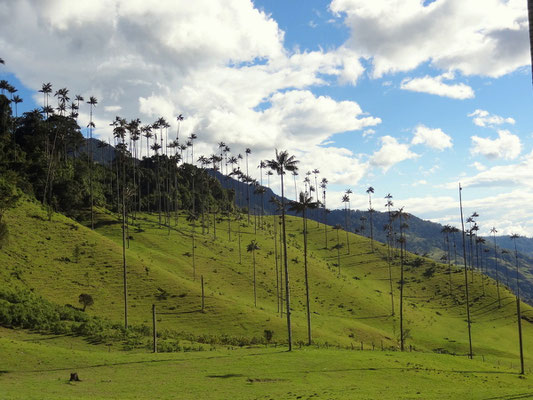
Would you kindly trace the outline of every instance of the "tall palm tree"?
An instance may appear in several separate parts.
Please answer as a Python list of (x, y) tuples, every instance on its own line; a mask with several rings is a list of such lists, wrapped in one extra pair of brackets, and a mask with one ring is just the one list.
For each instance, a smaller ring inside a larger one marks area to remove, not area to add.
[(375, 210), (372, 207), (372, 200), (370, 195), (374, 193), (374, 189), (371, 185), (366, 191), (368, 195), (369, 199), (369, 208), (368, 210), (370, 218), (370, 224), (371, 244), (371, 251), (374, 252), (373, 233), (373, 214)]
[(322, 178), (320, 186), (322, 190), (322, 204), (324, 212), (325, 243), (325, 248), (326, 250), (328, 246), (327, 227), (327, 219), (326, 198), (326, 192), (328, 181), (326, 178)]
[(297, 190), (296, 177), (299, 175), (297, 171), (292, 171), (293, 178), (294, 182), (294, 191), (295, 201), (297, 201), (298, 197)]
[[(250, 224), (250, 185), (248, 184), (246, 185), (247, 191), (247, 205), (248, 211), (247, 209), (248, 224)], [(249, 176), (248, 162), (249, 154), (251, 154), (251, 150), (250, 148), (246, 148), (245, 150), (246, 158), (246, 175)]]
[(260, 170), (260, 185), (261, 191), (260, 189), (259, 193), (261, 196), (261, 219), (260, 224), (262, 229), (263, 228), (264, 210), (264, 193), (266, 192), (266, 188), (263, 185), (263, 172), (262, 174), (263, 169), (267, 167), (265, 161), (261, 160), (258, 166)]
[(299, 198), (299, 202), (291, 202), (289, 210), (302, 214), (303, 224), (304, 253), (304, 269), (306, 293), (307, 322), (308, 324), (308, 345), (312, 345), (311, 324), (310, 304), (309, 285), (308, 273), (307, 252), (307, 226), (306, 209), (315, 209), (319, 207), (319, 202), (312, 201), (312, 197), (308, 196), (305, 192), (300, 192)]
[(266, 165), (280, 176), (281, 184), (282, 231), (283, 243), (283, 257), (285, 276), (285, 287), (287, 324), (288, 334), (288, 341), (289, 351), (293, 351), (292, 350), (291, 312), (290, 307), (290, 290), (288, 264), (287, 244), (286, 235), (285, 207), (284, 186), (284, 176), (286, 171), (293, 172), (297, 171), (298, 169), (297, 165), (299, 161), (293, 156), (290, 156), (286, 150), (280, 151), (276, 150), (276, 159), (268, 160)]
[(404, 319), (403, 306), (404, 294), (403, 296), (405, 281), (404, 276), (405, 254), (406, 242), (406, 238), (404, 234), (404, 230), (409, 226), (404, 222), (408, 218), (408, 214), (404, 213), (404, 208), (402, 207), (392, 215), (392, 219), (398, 219), (399, 221), (400, 236), (398, 240), (400, 245), (400, 302), (399, 306), (400, 320), (400, 345), (401, 351), (404, 351), (405, 339), (405, 332), (403, 326)]
[(94, 212), (93, 183), (93, 176), (92, 172), (94, 165), (93, 161), (92, 142), (92, 137), (94, 125), (93, 120), (93, 108), (97, 105), (98, 101), (94, 96), (90, 96), (88, 103), (90, 107), (90, 113), (89, 132), (91, 143), (89, 148), (89, 152), (88, 157), (89, 155), (90, 185), (90, 194), (91, 216), (91, 229), (95, 230), (94, 229)]
[(255, 251), (260, 250), (259, 246), (255, 240), (252, 240), (247, 246), (247, 252), (251, 252), (252, 253), (253, 261), (253, 282), (254, 302), (254, 306), (257, 307), (257, 302), (256, 281), (256, 266)]
[[(278, 310), (276, 310), (280, 313), (280, 317), (282, 317), (283, 311), (283, 305), (282, 290), (283, 284), (282, 279), (283, 275), (280, 261), (279, 266), (279, 273), (278, 270), (278, 239), (277, 228), (280, 221), (277, 220), (277, 213), (281, 211), (281, 203), (276, 197), (272, 196), (269, 202), (275, 205), (275, 211), (273, 217), (273, 230), (274, 244), (275, 258), (276, 278), (276, 282)], [(281, 247), (280, 250), (281, 253)]]
[(531, 64), (532, 78), (533, 76), (533, 0), (527, 0), (527, 7), (529, 19), (529, 43), (531, 54)]
[[(320, 170), (315, 168), (312, 172), (314, 174), (315, 180), (315, 188), (317, 192), (316, 199), (317, 197), (317, 201), (319, 200), (318, 189), (319, 188), (317, 176), (320, 172)], [(319, 223), (318, 214), (317, 216), (317, 221), (316, 219), (317, 224), (317, 228), (319, 227)]]
[(459, 183), (459, 189), (460, 209), (462, 230), (462, 234), (463, 256), (464, 262), (465, 284), (466, 303), (467, 319), (468, 328), (469, 346), (469, 358), (472, 359), (473, 357), (472, 347), (471, 326), (470, 310), (469, 295), (468, 276), (467, 265), (466, 251), (465, 236), (465, 231), (463, 215), (462, 200), (462, 188)]
[(496, 228), (492, 227), (490, 231), (493, 235), (494, 251), (494, 261), (496, 278), (497, 290), (498, 303), (498, 307), (501, 308), (501, 300), (499, 284), (499, 276), (498, 263), (498, 259), (496, 243), (496, 233), (498, 232)]
[(517, 319), (519, 340), (520, 362), (521, 366), (521, 370), (520, 374), (524, 376), (524, 358), (523, 353), (522, 330), (521, 321), (520, 298), (520, 293), (519, 270), (518, 257), (517, 246), (516, 242), (520, 236), (516, 234), (512, 234), (510, 237), (514, 243), (515, 254), (516, 272), (516, 297), (517, 315)]
[(15, 110), (16, 118), (18, 118), (18, 110), (17, 105), (24, 101), (18, 95), (14, 95), (12, 101), (15, 105)]
[(195, 141), (198, 137), (195, 133), (191, 133), (191, 134), (189, 137), (189, 141), (191, 145), (191, 162), (194, 166), (194, 139)]
[(176, 119), (178, 124), (177, 129), (176, 141), (179, 141), (179, 135), (181, 122), (185, 119), (184, 118), (182, 114), (179, 114)]
[(349, 195), (350, 192), (351, 194), (351, 189), (348, 189), (342, 198), (342, 201), (345, 205), (345, 229), (346, 235), (347, 251), (349, 255), (350, 253), (350, 247), (348, 229), (349, 231), (348, 224), (348, 204), (350, 200)]
[(187, 217), (187, 221), (192, 224), (192, 232), (191, 236), (192, 244), (192, 258), (193, 276), (193, 280), (197, 279), (196, 278), (196, 269), (195, 248), (196, 248), (195, 241), (195, 234), (196, 222), (198, 218), (198, 216), (193, 212), (189, 212), (188, 216)]
[[(52, 91), (52, 87), (51, 83), (44, 83), (39, 91), (39, 92), (43, 93), (43, 108), (48, 107), (49, 103), (49, 97)], [(47, 120), (48, 118), (48, 112), (46, 112), (47, 116)]]
[(386, 206), (388, 210), (388, 223), (385, 228), (387, 232), (387, 246), (388, 250), (387, 254), (389, 277), (390, 288), (391, 302), (391, 315), (393, 316), (395, 315), (394, 302), (394, 296), (392, 274), (392, 246), (391, 246), (393, 238), (392, 225), (392, 217), (391, 208), (394, 205), (392, 201), (393, 196), (389, 192), (385, 197), (387, 200)]

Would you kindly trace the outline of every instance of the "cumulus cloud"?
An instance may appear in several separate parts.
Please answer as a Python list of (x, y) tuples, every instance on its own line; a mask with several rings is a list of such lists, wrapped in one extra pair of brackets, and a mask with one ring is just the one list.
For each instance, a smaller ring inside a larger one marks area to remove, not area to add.
[(498, 115), (492, 114), (485, 110), (478, 109), (467, 115), (472, 118), (474, 124), (480, 127), (492, 127), (496, 125), (508, 124), (515, 125), (515, 120), (510, 117), (505, 118)]
[(379, 167), (385, 172), (392, 167), (392, 166), (405, 160), (417, 158), (418, 154), (411, 152), (408, 145), (399, 143), (396, 138), (387, 135), (380, 138), (381, 144), (381, 148), (372, 155), (370, 159), (371, 165)]
[(476, 136), (471, 136), (472, 143), (471, 154), (476, 155), (480, 154), (490, 159), (515, 159), (521, 153), (521, 143), (519, 137), (510, 133), (508, 130), (499, 130), (497, 139), (484, 138)]
[[(357, 55), (351, 48), (343, 46), (327, 51), (288, 51), (284, 44), (284, 33), (272, 17), (259, 10), (248, 0), (180, 2), (179, 7), (174, 0), (149, 1), (131, 0), (96, 0), (88, 2), (22, 0), (0, 3), (0, 48), (8, 66), (26, 86), (38, 91), (44, 80), (52, 82), (55, 88), (66, 86), (74, 93), (97, 96), (99, 103), (95, 110), (96, 136), (110, 138), (109, 122), (118, 114), (127, 119), (139, 117), (146, 124), (163, 115), (171, 124), (170, 134), (175, 137), (177, 129), (176, 115), (183, 114), (186, 119), (181, 123), (180, 140), (195, 131), (199, 139), (194, 149), (209, 154), (216, 150), (216, 143), (224, 140), (236, 154), (252, 146), (251, 162), (272, 157), (274, 147), (312, 156), (318, 164), (313, 165), (328, 172), (330, 181), (358, 180), (366, 168), (353, 153), (333, 144), (325, 152), (322, 146), (336, 133), (360, 130), (379, 124), (381, 119), (366, 114), (355, 101), (338, 101), (326, 96), (316, 96), (310, 91), (311, 87), (328, 84), (333, 78), (342, 84), (356, 84), (364, 69)], [(87, 110), (80, 109), (80, 126), (87, 125)]]
[[(464, 187), (498, 188), (496, 187), (506, 188), (515, 186), (522, 187), (526, 187), (533, 190), (533, 152), (532, 152), (520, 158), (518, 162), (505, 165), (499, 165), (484, 169), (474, 176), (463, 178), (461, 181)], [(449, 188), (453, 187), (456, 183), (450, 183), (445, 186)]]
[(474, 168), (478, 171), (483, 171), (487, 169), (487, 167), (481, 163), (476, 161), (476, 162), (473, 163), (468, 166), (470, 166)]
[(455, 78), (446, 73), (435, 77), (432, 77), (427, 75), (421, 78), (406, 78), (402, 80), (400, 88), (404, 90), (432, 94), (444, 97), (447, 97), (455, 99), (469, 99), (475, 97), (474, 90), (469, 86), (462, 83), (456, 84), (449, 84), (442, 81)]
[(529, 63), (528, 25), (526, 3), (521, 0), (502, 1), (498, 0), (457, 0), (437, 1), (426, 5), (419, 0), (333, 0), (329, 7), (334, 14), (347, 16), (344, 21), (351, 31), (351, 35), (347, 45), (360, 55), (372, 59), (374, 77), (380, 77), (384, 74), (400, 71), (409, 71), (426, 62), (440, 69), (461, 71), (465, 75), (480, 75), (499, 77)]
[(424, 144), (429, 147), (438, 150), (442, 150), (452, 147), (452, 140), (450, 136), (443, 132), (440, 128), (434, 129), (429, 128), (421, 124), (416, 127), (414, 131), (414, 135), (411, 144), (415, 145), (420, 144)]

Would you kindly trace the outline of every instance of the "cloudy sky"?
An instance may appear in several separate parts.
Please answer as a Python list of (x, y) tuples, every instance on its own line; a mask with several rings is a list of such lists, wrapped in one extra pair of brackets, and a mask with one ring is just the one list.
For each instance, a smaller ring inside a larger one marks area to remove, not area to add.
[[(482, 232), (486, 233), (494, 224), (501, 233), (533, 234), (533, 90), (531, 80), (526, 0), (226, 0), (222, 1), (204, 0), (0, 0), (0, 56), (7, 63), (0, 68), (0, 79), (9, 79), (24, 99), (20, 111), (41, 106), (42, 98), (37, 92), (44, 82), (52, 82), (54, 89), (67, 87), (73, 95), (96, 96), (99, 102), (95, 111), (97, 136), (109, 138), (109, 124), (116, 115), (149, 123), (162, 116), (171, 122), (174, 136), (177, 129), (176, 115), (183, 114), (180, 139), (194, 132), (199, 136), (194, 155), (211, 155), (223, 140), (235, 155), (250, 147), (254, 175), (259, 160), (273, 158), (275, 148), (288, 150), (300, 160), (300, 180), (315, 167), (329, 180), (328, 206), (340, 207), (342, 193), (350, 187), (352, 207), (367, 208), (366, 188), (375, 187), (374, 208), (383, 211), (387, 192), (393, 195), (395, 205), (425, 219), (454, 224), (459, 223), (458, 185), (461, 181), (467, 214), (477, 211)], [(88, 105), (81, 108), (80, 126), (87, 126)], [(294, 196), (292, 184), (287, 195)]]

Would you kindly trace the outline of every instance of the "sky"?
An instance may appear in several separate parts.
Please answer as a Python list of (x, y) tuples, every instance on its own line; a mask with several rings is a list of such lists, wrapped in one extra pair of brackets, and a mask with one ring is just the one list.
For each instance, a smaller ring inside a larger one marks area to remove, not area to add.
[[(476, 211), (481, 234), (487, 234), (494, 225), (500, 234), (533, 235), (533, 93), (528, 36), (527, 0), (223, 0), (84, 0), (0, 0), (0, 56), (6, 64), (0, 67), (0, 77), (15, 85), (24, 101), (19, 107), (19, 113), (41, 106), (43, 100), (38, 91), (44, 82), (51, 82), (55, 90), (66, 86), (71, 93), (99, 99), (95, 112), (96, 135), (103, 139), (111, 138), (110, 122), (118, 115), (128, 119), (139, 118), (147, 124), (162, 116), (171, 123), (170, 135), (177, 136), (177, 115), (183, 114), (178, 140), (196, 132), (195, 156), (217, 153), (219, 141), (227, 144), (235, 156), (250, 147), (250, 174), (259, 179), (258, 162), (275, 157), (275, 149), (286, 150), (300, 161), (297, 187), (302, 188), (306, 172), (319, 169), (318, 177), (328, 179), (327, 208), (342, 208), (341, 195), (351, 188), (351, 208), (368, 209), (367, 187), (374, 187), (373, 208), (384, 212), (385, 196), (391, 193), (395, 207), (432, 221), (460, 226), (458, 186), (461, 182), (466, 217)], [(80, 107), (80, 127), (88, 125), (89, 105)], [(295, 197), (292, 179), (286, 195)], [(272, 188), (279, 192), (278, 179), (271, 179)]]

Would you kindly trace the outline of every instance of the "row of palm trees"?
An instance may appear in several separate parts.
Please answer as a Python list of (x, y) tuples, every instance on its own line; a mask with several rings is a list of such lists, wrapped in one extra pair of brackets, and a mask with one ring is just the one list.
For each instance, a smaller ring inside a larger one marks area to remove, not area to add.
[[(126, 168), (130, 168), (134, 186), (141, 187), (140, 173), (136, 175), (137, 141), (145, 137), (147, 142), (147, 149), (153, 150), (157, 168), (157, 189), (159, 224), (162, 225), (162, 212), (164, 207), (166, 224), (170, 227), (170, 217), (171, 203), (169, 199), (171, 191), (176, 196), (177, 187), (171, 182), (170, 165), (183, 161), (183, 150), (191, 149), (191, 163), (194, 164), (194, 141), (198, 136), (192, 133), (188, 138), (184, 148), (178, 141), (179, 133), (179, 123), (184, 119), (182, 115), (177, 117), (178, 129), (176, 141), (169, 141), (168, 134), (169, 125), (162, 117), (153, 124), (142, 126), (139, 120), (127, 121), (118, 117), (112, 122), (115, 144), (119, 156), (116, 163), (117, 189), (117, 209), (121, 211), (123, 232), (124, 301), (125, 305), (125, 325), (128, 326), (127, 313), (127, 282), (126, 249), (127, 215), (129, 208), (141, 210), (140, 193), (128, 186)], [(223, 169), (225, 160), (226, 176), (235, 176), (246, 185), (246, 197), (248, 208), (248, 223), (250, 223), (250, 183), (262, 187), (262, 172), (266, 167), (268, 180), (273, 173), (280, 175), (281, 187), (281, 248), (284, 283), (284, 297), (282, 286), (279, 291), (281, 306), (285, 301), (289, 350), (292, 349), (291, 313), (290, 300), (290, 280), (288, 264), (285, 214), (287, 204), (290, 210), (303, 215), (304, 265), (308, 330), (308, 344), (312, 343), (310, 301), (307, 262), (307, 210), (316, 209), (321, 205), (317, 200), (313, 200), (312, 193), (317, 190), (310, 184), (310, 171), (304, 181), (305, 191), (300, 193), (298, 201), (286, 202), (284, 177), (288, 171), (296, 177), (298, 161), (286, 151), (276, 151), (276, 157), (271, 160), (263, 161), (259, 164), (261, 184), (249, 177), (248, 155), (252, 153), (250, 149), (246, 149), (246, 174), (240, 172), (239, 157), (229, 156), (229, 147), (220, 143), (221, 155), (214, 154), (209, 158), (202, 156), (198, 159), (201, 168), (206, 169), (208, 165), (212, 165), (214, 170)], [(389, 222), (386, 226), (391, 294), (391, 315), (395, 313), (392, 285), (391, 260), (394, 247), (399, 243), (400, 259), (400, 347), (404, 350), (403, 303), (405, 246), (406, 241), (405, 230), (408, 226), (405, 222), (408, 216), (402, 209), (392, 212), (392, 195), (386, 195)], [(50, 182), (56, 142), (60, 131), (56, 130), (52, 143), (47, 144), (49, 159), (43, 202), (46, 202), (49, 182)], [(468, 231), (462, 228), (463, 236), (468, 235), (470, 239), (470, 265), (473, 265), (472, 241), (478, 229), (475, 218), (480, 217), (475, 213), (466, 220), (470, 225)], [(61, 117), (66, 113), (67, 104), (70, 100), (67, 89), (63, 88), (57, 91), (55, 95), (58, 99), (57, 111)], [(48, 103), (52, 90), (50, 84), (44, 84), (41, 91), (44, 97), (43, 114), (48, 118), (55, 112)], [(196, 221), (195, 180), (193, 171), (192, 177), (193, 197), (190, 221), (193, 221), (193, 275), (195, 275), (194, 238), (194, 221)], [(374, 191), (373, 187), (369, 187), (366, 192), (369, 200), (371, 250), (374, 252), (372, 195)], [(88, 136), (91, 140), (94, 128), (93, 111), (98, 101), (91, 96), (88, 102), (90, 109), (90, 121), (88, 127)], [(468, 322), (470, 332), (470, 317), (468, 295), (468, 282), (466, 244), (463, 239)], [(348, 189), (342, 200), (345, 204), (345, 231), (349, 230), (347, 215), (350, 209), (349, 196), (353, 191)], [(324, 222), (327, 223), (326, 195), (327, 179), (323, 178), (321, 184), (323, 202)], [(85, 100), (78, 94), (71, 106), (71, 117), (76, 118), (80, 102)], [(399, 238), (394, 238), (392, 223), (396, 218), (399, 222)], [(92, 173), (90, 185), (91, 201), (91, 227), (94, 228), (92, 181)], [(340, 258), (339, 254), (341, 246), (338, 235), (340, 227), (337, 227), (337, 243), (338, 265), (340, 270)], [(257, 243), (252, 243), (246, 249), (254, 254), (259, 248)], [(127, 198), (136, 198), (138, 192), (137, 202), (128, 208)], [(90, 171), (93, 165), (92, 143), (89, 155)], [(315, 188), (318, 184), (318, 170), (314, 169)], [(229, 234), (231, 239), (231, 217), (228, 209)], [(254, 272), (254, 305), (257, 302)], [(350, 253), (350, 240), (347, 232), (346, 244)], [(177, 225), (178, 203), (174, 201)], [(128, 132), (130, 136), (129, 146), (125, 138)], [(518, 283), (518, 258), (516, 250), (517, 268), (517, 285)], [(326, 227), (325, 234), (326, 248), (328, 244)], [(470, 356), (472, 356), (471, 337), (470, 338)], [(149, 142), (150, 138), (154, 139), (151, 147)], [(162, 191), (166, 192), (163, 203)], [(228, 173), (228, 164), (233, 170)], [(214, 209), (214, 219), (218, 212)], [(452, 259), (448, 250), (448, 260)], [(238, 234), (240, 248), (240, 230)], [(233, 168), (235, 162), (239, 167)], [(204, 182), (196, 182), (202, 186)], [(492, 233), (497, 233), (494, 227)]]

